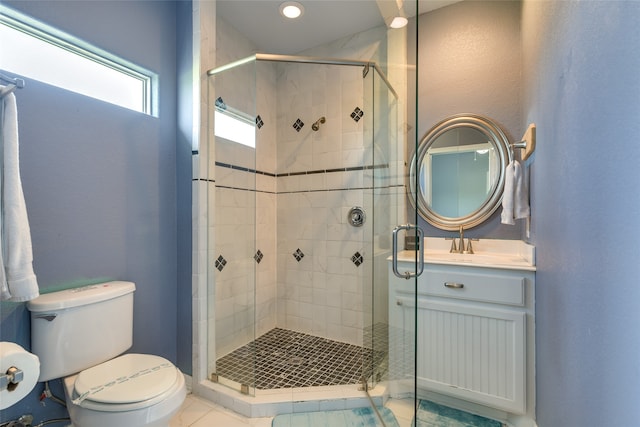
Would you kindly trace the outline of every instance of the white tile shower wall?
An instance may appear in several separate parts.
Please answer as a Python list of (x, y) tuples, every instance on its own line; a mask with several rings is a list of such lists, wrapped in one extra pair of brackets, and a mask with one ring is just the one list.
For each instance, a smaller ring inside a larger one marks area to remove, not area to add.
[[(278, 305), (278, 324), (284, 327), (341, 341), (362, 344), (363, 312), (363, 284), (371, 263), (371, 242), (365, 240), (364, 228), (355, 228), (347, 223), (347, 212), (353, 206), (364, 206), (364, 170), (323, 172), (340, 168), (364, 166), (363, 122), (357, 122), (350, 115), (357, 108), (363, 109), (363, 89), (362, 68), (331, 65), (285, 64), (278, 66), (278, 206), (277, 210), (278, 248), (278, 299), (283, 303)], [(327, 118), (317, 131), (313, 131), (310, 126), (321, 117)], [(364, 263), (358, 266), (351, 259), (357, 253), (364, 257)], [(292, 126), (298, 119), (304, 123), (299, 131)], [(280, 175), (293, 172), (292, 177)]]
[(198, 71), (199, 80), (196, 85), (199, 91), (200, 111), (200, 125), (197, 133), (194, 137), (198, 154), (194, 154), (193, 183), (193, 233), (196, 237), (193, 241), (193, 335), (194, 342), (193, 351), (193, 368), (194, 384), (198, 384), (210, 371), (207, 358), (209, 348), (207, 312), (208, 292), (208, 250), (209, 238), (215, 234), (209, 231), (214, 220), (208, 211), (209, 188), (213, 188), (213, 176), (209, 176), (209, 155), (208, 146), (212, 140), (212, 131), (207, 120), (209, 111), (208, 96), (209, 90), (206, 71), (216, 65), (216, 35), (210, 23), (216, 21), (216, 11), (215, 2), (206, 2), (194, 1), (192, 12), (194, 39), (193, 53), (194, 57), (194, 65)]
[[(209, 228), (210, 243), (215, 241), (214, 251), (209, 251), (209, 351), (219, 356), (251, 339), (251, 329), (259, 336), (276, 325), (304, 331), (343, 341), (361, 343), (363, 320), (363, 283), (369, 283), (373, 258), (372, 241), (364, 241), (362, 229), (354, 229), (346, 224), (347, 209), (357, 205), (371, 211), (371, 193), (367, 196), (361, 187), (371, 187), (372, 172), (363, 170), (274, 177), (271, 173), (300, 172), (370, 165), (372, 149), (364, 146), (363, 122), (356, 122), (349, 116), (356, 106), (364, 110), (361, 67), (318, 66), (310, 64), (277, 66), (278, 89), (274, 87), (276, 63), (258, 67), (255, 100), (250, 89), (254, 83), (242, 84), (243, 75), (235, 73), (232, 80), (216, 86), (228, 88), (241, 87), (228, 98), (230, 104), (241, 109), (255, 104), (255, 110), (245, 112), (261, 116), (265, 126), (258, 131), (258, 143), (255, 155), (240, 147), (227, 146), (218, 140), (211, 150), (209, 168), (216, 173), (215, 207), (211, 205), (209, 219), (216, 218), (216, 223)], [(380, 28), (316, 49), (319, 56), (335, 57), (336, 52), (345, 57), (380, 60)], [(216, 35), (218, 41), (217, 66), (255, 53), (250, 43), (227, 24), (218, 20)], [(215, 269), (215, 262), (222, 250), (250, 261), (228, 260), (222, 271)], [(214, 160), (258, 170), (269, 174), (257, 174), (214, 167)], [(252, 274), (256, 280), (255, 313), (249, 308)], [(311, 124), (323, 115), (327, 120), (319, 132), (311, 132)], [(350, 259), (358, 251), (364, 258), (364, 263), (358, 268)], [(252, 216), (256, 224), (254, 241), (243, 227), (253, 229), (249, 223)], [(298, 117), (306, 124), (299, 133), (291, 126)], [(258, 249), (264, 254), (262, 261), (256, 265), (252, 257)], [(257, 190), (252, 200), (242, 195), (246, 188)], [(298, 263), (292, 255), (298, 248), (306, 255)], [(216, 366), (210, 356), (209, 372)]]
[[(213, 321), (216, 312), (213, 305), (212, 295), (215, 295), (216, 284), (215, 280), (215, 276), (209, 266), (213, 265), (215, 254), (210, 248), (215, 248), (216, 242), (216, 211), (215, 206), (216, 202), (215, 173), (215, 169), (208, 171), (209, 178), (206, 182), (206, 189), (203, 193), (206, 198), (202, 201), (206, 206), (207, 221), (205, 222), (206, 226), (206, 240), (207, 251), (206, 262), (207, 268), (204, 292), (202, 293), (203, 297), (206, 301), (206, 317), (206, 327), (200, 335), (206, 335), (206, 354), (215, 354), (216, 332)], [(206, 367), (205, 376), (212, 372), (215, 372), (215, 361), (210, 358), (206, 358)], [(213, 149), (210, 153), (214, 153)]]
[[(266, 224), (275, 220), (275, 176), (255, 175), (255, 170), (273, 172), (275, 166), (269, 166), (269, 159), (273, 159), (275, 113), (273, 108), (264, 108), (265, 100), (257, 96), (256, 86), (260, 85), (265, 96), (274, 91), (261, 79), (273, 79), (266, 70), (261, 70), (260, 80), (256, 80), (256, 63), (249, 63), (232, 71), (223, 73), (215, 77), (211, 101), (219, 97), (229, 106), (253, 117), (260, 115), (265, 125), (257, 133), (256, 149), (239, 145), (219, 138), (215, 140), (215, 160), (220, 164), (243, 167), (250, 170), (241, 170), (216, 165), (216, 203), (214, 209), (216, 217), (216, 238), (209, 262), (209, 267), (215, 290), (209, 297), (210, 304), (209, 329), (215, 331), (215, 336), (210, 336), (210, 365), (215, 372), (215, 359), (251, 341), (255, 335), (275, 327), (275, 230)], [(255, 53), (255, 47), (246, 39), (225, 22), (219, 19), (216, 26), (218, 46), (217, 55), (217, 65), (223, 65)], [(258, 249), (263, 256), (258, 264), (256, 256)]]
[(256, 336), (260, 336), (277, 326), (277, 255), (276, 210), (277, 206), (276, 191), (277, 186), (275, 175), (277, 158), (276, 139), (276, 112), (274, 107), (276, 94), (276, 73), (275, 64), (261, 62), (256, 65), (257, 75), (256, 113), (260, 118), (262, 124), (257, 131), (256, 156), (256, 170), (266, 173), (256, 175), (257, 198), (256, 203), (256, 251), (260, 250), (263, 256), (256, 266), (257, 275), (256, 292)]
[[(256, 145), (255, 149), (217, 138), (215, 147), (216, 161), (225, 166), (216, 166), (216, 182), (217, 192), (216, 217), (217, 234), (215, 257), (209, 267), (214, 267), (218, 256), (222, 255), (226, 263), (213, 270), (216, 286), (215, 294), (211, 299), (215, 305), (216, 356), (219, 357), (276, 327), (276, 230), (274, 226), (276, 211), (276, 156), (275, 65), (252, 62), (216, 76), (216, 99), (219, 95), (228, 106), (260, 120), (261, 125), (256, 129)], [(220, 52), (219, 63), (224, 64), (250, 55), (255, 51), (250, 43), (224, 22), (220, 22), (218, 29), (219, 39), (224, 42), (224, 52)], [(245, 170), (232, 169), (228, 165), (249, 169)]]

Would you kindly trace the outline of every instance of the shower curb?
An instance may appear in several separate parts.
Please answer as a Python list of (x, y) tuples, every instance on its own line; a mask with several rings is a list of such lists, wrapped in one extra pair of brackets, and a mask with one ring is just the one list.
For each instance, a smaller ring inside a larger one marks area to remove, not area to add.
[[(358, 384), (349, 385), (295, 388), (265, 391), (257, 390), (255, 396), (244, 395), (223, 385), (205, 380), (197, 384), (193, 383), (193, 394), (249, 418), (270, 417), (282, 414), (305, 412), (349, 409), (369, 407), (371, 403), (364, 391), (358, 389)], [(368, 392), (376, 405), (383, 406), (388, 398), (387, 386), (380, 384)]]

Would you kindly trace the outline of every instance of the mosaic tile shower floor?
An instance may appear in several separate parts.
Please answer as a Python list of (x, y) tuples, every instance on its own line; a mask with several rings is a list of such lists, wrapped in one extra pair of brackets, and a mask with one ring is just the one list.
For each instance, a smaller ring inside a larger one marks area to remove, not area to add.
[(299, 332), (275, 328), (246, 345), (217, 360), (217, 375), (224, 378), (262, 390), (270, 389), (355, 384), (359, 384), (364, 373), (368, 378), (373, 364), (379, 364), (384, 357), (383, 352), (374, 352), (370, 349), (346, 343), (339, 342)]

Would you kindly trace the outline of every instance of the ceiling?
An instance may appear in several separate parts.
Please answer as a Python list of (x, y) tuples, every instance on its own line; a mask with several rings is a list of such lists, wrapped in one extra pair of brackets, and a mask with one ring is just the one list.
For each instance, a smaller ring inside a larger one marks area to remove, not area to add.
[[(396, 9), (396, 0), (296, 0), (306, 8), (303, 16), (295, 20), (285, 18), (279, 14), (279, 5), (286, 0), (217, 0), (217, 14), (251, 40), (261, 53), (288, 54), (295, 54), (309, 48), (317, 46), (384, 24), (381, 10)], [(454, 3), (458, 0), (419, 0), (419, 11), (422, 13)], [(415, 16), (415, 2), (406, 0), (405, 9), (412, 3), (414, 9), (405, 11), (408, 16)]]

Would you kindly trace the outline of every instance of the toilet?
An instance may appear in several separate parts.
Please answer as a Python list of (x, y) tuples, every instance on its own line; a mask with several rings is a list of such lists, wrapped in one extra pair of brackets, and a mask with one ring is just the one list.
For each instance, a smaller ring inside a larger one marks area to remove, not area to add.
[(180, 408), (186, 396), (186, 387), (184, 377), (180, 370), (163, 357), (146, 354), (123, 353), (132, 346), (133, 330), (133, 304), (134, 282), (113, 281), (44, 294), (27, 303), (27, 307), (31, 314), (32, 352), (40, 358), (41, 367), (39, 382), (63, 378), (67, 407), (73, 427), (112, 427), (116, 426), (139, 427), (168, 427), (171, 418)]

